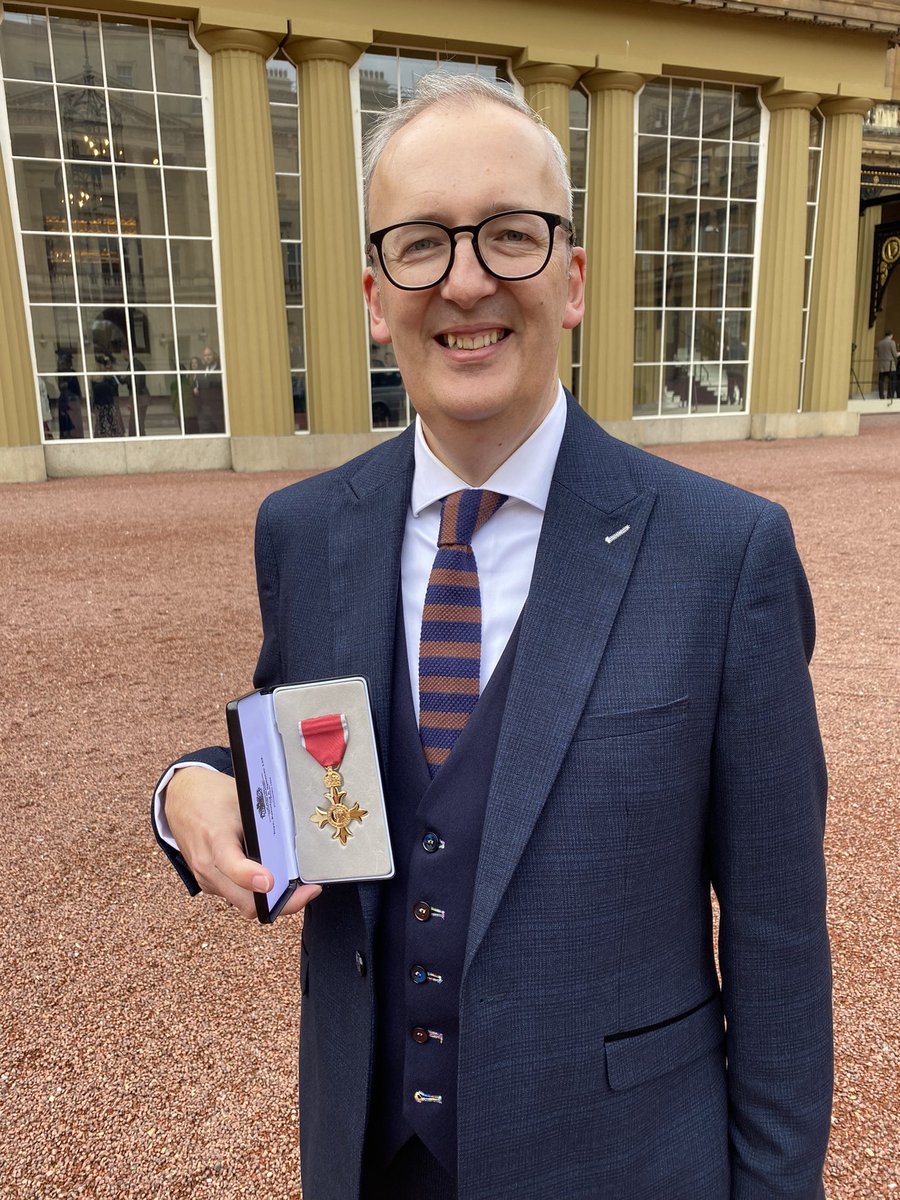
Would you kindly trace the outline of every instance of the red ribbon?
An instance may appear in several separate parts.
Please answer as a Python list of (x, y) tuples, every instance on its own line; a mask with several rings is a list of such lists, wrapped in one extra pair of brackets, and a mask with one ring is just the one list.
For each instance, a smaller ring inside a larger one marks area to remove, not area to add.
[(299, 723), (300, 736), (304, 749), (324, 768), (339, 768), (346, 749), (348, 734), (347, 720), (344, 714), (330, 714), (304, 720)]

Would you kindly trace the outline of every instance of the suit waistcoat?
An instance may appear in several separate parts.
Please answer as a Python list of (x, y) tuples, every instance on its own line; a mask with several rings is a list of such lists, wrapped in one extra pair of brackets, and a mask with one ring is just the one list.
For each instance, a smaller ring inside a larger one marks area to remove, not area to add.
[(431, 782), (422, 749), (410, 689), (402, 607), (398, 606), (393, 675), (391, 730), (387, 783), (390, 827), (397, 874), (384, 888), (375, 955), (378, 1042), (370, 1125), (370, 1151), (385, 1164), (414, 1133), (451, 1174), (456, 1175), (456, 1107), (460, 987), (485, 808), (518, 636), (518, 625), (448, 760)]

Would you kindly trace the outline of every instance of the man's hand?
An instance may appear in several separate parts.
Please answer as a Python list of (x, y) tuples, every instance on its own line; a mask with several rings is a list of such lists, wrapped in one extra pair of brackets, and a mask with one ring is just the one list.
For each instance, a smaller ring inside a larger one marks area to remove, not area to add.
[[(275, 885), (273, 875), (259, 863), (246, 857), (243, 847), (239, 806), (235, 782), (230, 776), (199, 767), (186, 767), (176, 771), (166, 789), (165, 812), (170, 830), (201, 888), (205, 893), (221, 896), (250, 920), (256, 916), (253, 892), (266, 893)], [(317, 885), (301, 885), (281, 911), (285, 914), (299, 911), (323, 890)]]

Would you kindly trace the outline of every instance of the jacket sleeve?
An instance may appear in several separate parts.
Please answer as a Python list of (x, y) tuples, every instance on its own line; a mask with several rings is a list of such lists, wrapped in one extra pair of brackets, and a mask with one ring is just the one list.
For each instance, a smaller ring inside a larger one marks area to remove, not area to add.
[(822, 1173), (829, 1132), (833, 1075), (830, 959), (825, 913), (826, 888), (823, 850), (826, 792), (826, 774), (808, 666), (814, 643), (814, 618), (809, 590), (785, 512), (768, 504), (757, 520), (747, 545), (732, 605), (712, 764), (711, 873), (720, 908), (719, 955), (726, 1020), (733, 1200), (815, 1200), (823, 1196)]

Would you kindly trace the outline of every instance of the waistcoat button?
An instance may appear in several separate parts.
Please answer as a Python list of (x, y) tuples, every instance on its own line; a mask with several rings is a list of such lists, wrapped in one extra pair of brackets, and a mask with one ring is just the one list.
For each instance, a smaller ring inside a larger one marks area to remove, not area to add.
[(422, 845), (425, 851), (429, 853), (433, 853), (439, 849), (441, 844), (440, 839), (436, 833), (432, 831), (428, 831), (423, 837), (422, 841)]
[(424, 984), (427, 980), (428, 974), (425, 968), (420, 965), (413, 965), (410, 969), (410, 977), (415, 984)]
[(429, 1035), (427, 1029), (423, 1027), (414, 1027), (411, 1032), (414, 1040), (419, 1044), (426, 1044), (429, 1039)]
[(432, 914), (431, 907), (429, 904), (423, 901), (420, 901), (415, 904), (413, 911), (415, 918), (419, 921), (424, 922), (429, 920)]

